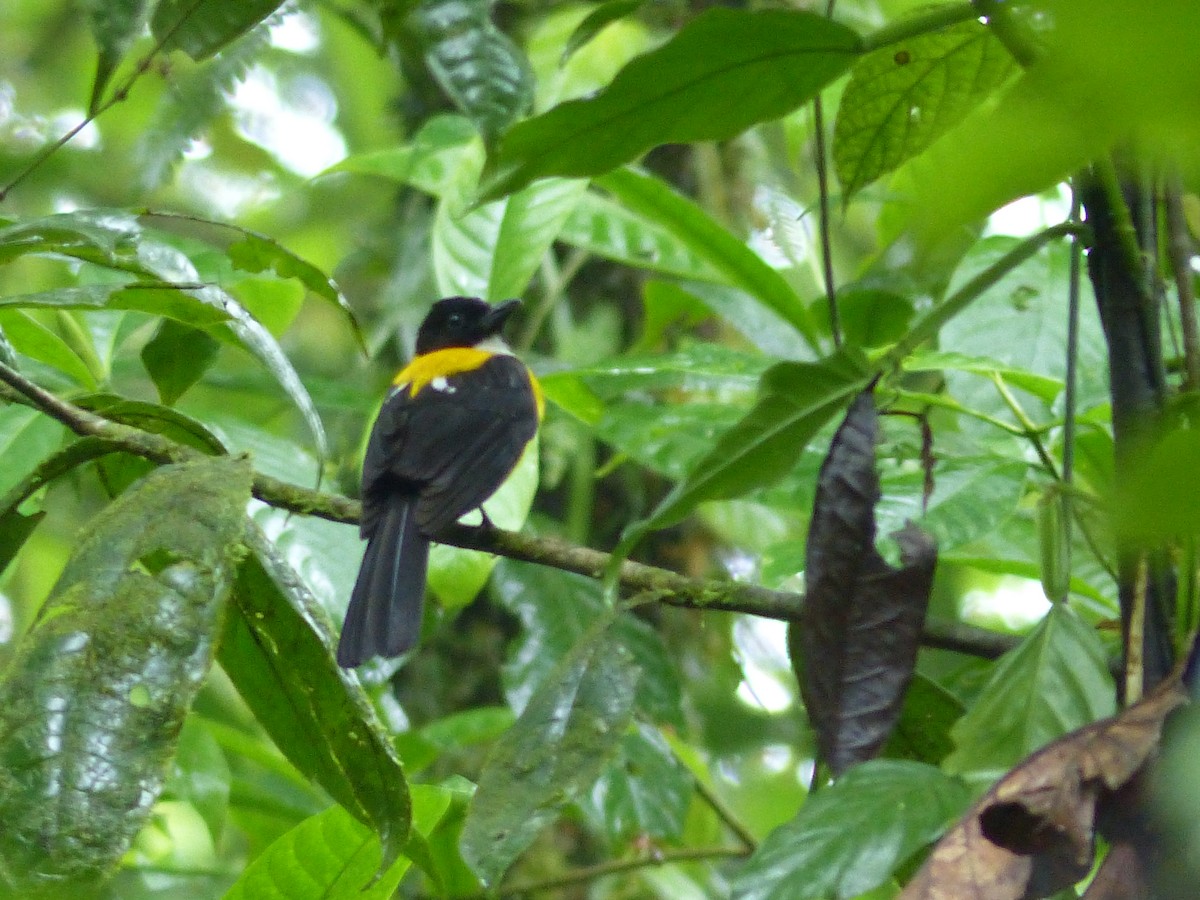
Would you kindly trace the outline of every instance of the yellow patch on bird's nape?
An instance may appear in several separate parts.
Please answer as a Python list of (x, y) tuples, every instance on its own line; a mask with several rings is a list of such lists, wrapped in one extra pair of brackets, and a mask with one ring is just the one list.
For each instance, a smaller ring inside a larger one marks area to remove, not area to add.
[(484, 364), (493, 354), (487, 351), (474, 348), (446, 348), (421, 355), (415, 358), (396, 375), (393, 384), (397, 389), (407, 388), (411, 397), (415, 397), (417, 393), (437, 379), (444, 379), (450, 376), (475, 369)]

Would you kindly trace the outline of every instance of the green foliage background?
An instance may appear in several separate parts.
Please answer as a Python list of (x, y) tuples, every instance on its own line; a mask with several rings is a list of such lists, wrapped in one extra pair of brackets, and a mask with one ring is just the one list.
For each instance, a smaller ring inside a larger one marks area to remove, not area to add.
[[(890, 897), (899, 892), (919, 851), (1000, 774), (1045, 743), (1114, 711), (1117, 601), (1113, 515), (1152, 539), (1194, 534), (1196, 444), (1186, 403), (1131, 496), (1115, 493), (1105, 340), (1086, 278), (1081, 281), (1073, 486), (1062, 485), (1071, 247), (1066, 178), (1123, 147), (1193, 191), (1200, 185), (1199, 9), (1187, 2), (1047, 0), (1028, 4), (844, 0), (832, 18), (786, 6), (627, 2), (116, 0), (81, 4), (7, 0), (0, 20), (0, 362), (108, 424), (82, 437), (5, 388), (0, 405), (0, 698), (0, 887), (52, 895), (65, 877), (112, 898), (476, 896), (487, 887), (564, 896)], [(539, 445), (488, 508), (497, 525), (604, 550), (619, 546), (647, 564), (714, 581), (701, 601), (652, 592), (616, 609), (597, 582), (550, 567), (437, 547), (429, 580), (437, 603), (413, 658), (341, 673), (329, 653), (362, 549), (341, 499), (284, 501), (274, 481), (353, 497), (365, 432), (429, 302), (450, 292), (527, 301), (512, 339), (540, 375), (550, 405)], [(880, 450), (882, 535), (915, 518), (939, 541), (931, 626), (959, 650), (925, 649), (888, 759), (862, 765), (812, 801), (805, 798), (815, 747), (775, 622), (795, 612), (817, 470), (834, 423), (876, 370), (885, 408), (928, 415), (937, 460), (927, 508), (919, 425), (887, 416)], [(975, 618), (960, 630), (967, 591), (994, 588), (1009, 576), (1038, 579), (1069, 596), (1038, 622)], [(1039, 523), (1069, 491), (1076, 514), (1068, 554)], [(1032, 212), (1015, 237), (985, 229), (988, 216), (1022, 196)], [(819, 215), (825, 199), (839, 339), (826, 300)], [(830, 179), (824, 198), (813, 158), (820, 95)], [(722, 585), (730, 577), (776, 591), (753, 610)], [(144, 433), (173, 442), (129, 453)]]

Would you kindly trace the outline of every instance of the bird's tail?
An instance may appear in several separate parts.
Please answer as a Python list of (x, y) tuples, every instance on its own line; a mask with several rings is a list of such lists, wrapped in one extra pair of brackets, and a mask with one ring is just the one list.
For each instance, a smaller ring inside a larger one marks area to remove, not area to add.
[(358, 577), (351, 596), (337, 651), (337, 662), (344, 667), (356, 667), (375, 655), (387, 657), (397, 656), (415, 645), (420, 633), (429, 547), (429, 541), (418, 529), (415, 514), (415, 499), (393, 497), (386, 502), (368, 543)]

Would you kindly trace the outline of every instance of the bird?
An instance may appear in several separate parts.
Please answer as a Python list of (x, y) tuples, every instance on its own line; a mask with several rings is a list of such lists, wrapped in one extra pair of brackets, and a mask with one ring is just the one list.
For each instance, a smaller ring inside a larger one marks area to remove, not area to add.
[(374, 657), (396, 657), (414, 648), (420, 635), (430, 540), (488, 499), (508, 477), (537, 431), (544, 412), (544, 399), (536, 377), (506, 346), (501, 330), (521, 301), (511, 300), (494, 305), (475, 297), (453, 296), (435, 302), (419, 327), (413, 360), (398, 372), (371, 429), (362, 468), (360, 537), (368, 541), (338, 642), (337, 661), (343, 668), (354, 668)]

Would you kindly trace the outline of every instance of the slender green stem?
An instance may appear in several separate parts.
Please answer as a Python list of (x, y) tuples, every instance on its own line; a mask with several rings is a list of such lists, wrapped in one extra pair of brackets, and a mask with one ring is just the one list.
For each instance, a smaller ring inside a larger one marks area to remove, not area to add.
[(91, 376), (93, 388), (107, 382), (107, 373), (103, 364), (97, 355), (91, 337), (81, 325), (79, 319), (68, 310), (58, 310), (56, 317), (63, 339), (71, 349), (81, 360)]
[(1024, 240), (985, 270), (974, 277), (953, 294), (919, 320), (903, 339), (894, 346), (882, 359), (883, 367), (895, 367), (906, 356), (927, 340), (933, 338), (944, 325), (963, 311), (983, 293), (1053, 240), (1069, 235), (1082, 233), (1086, 230), (1076, 222), (1065, 222), (1048, 228)]
[(935, 32), (958, 23), (978, 18), (980, 14), (972, 3), (963, 3), (938, 7), (885, 26), (863, 38), (861, 48), (864, 53), (869, 52), (929, 33)]
[(1193, 285), (1194, 275), (1191, 266), (1191, 260), (1195, 252), (1195, 247), (1189, 232), (1182, 203), (1183, 189), (1177, 172), (1168, 181), (1165, 196), (1165, 204), (1167, 231), (1167, 250), (1177, 291), (1183, 343), (1184, 369), (1183, 389), (1191, 391), (1200, 390), (1200, 327), (1197, 323), (1196, 298)]
[(1041, 439), (1040, 432), (1045, 430), (1031, 420), (1000, 374), (993, 371), (991, 379), (1001, 397), (1012, 413), (1020, 426), (1022, 435), (1030, 442), (1043, 466), (1055, 481), (1061, 480), (1056, 464)]
[(758, 842), (754, 836), (723, 799), (698, 778), (695, 778), (695, 786), (698, 794), (713, 811), (721, 821), (737, 838), (742, 845), (746, 853), (752, 852), (758, 847)]
[(150, 68), (154, 60), (167, 44), (206, 0), (194, 0), (191, 6), (184, 11), (179, 20), (161, 34), (154, 46), (137, 64), (134, 69), (103, 103), (99, 104), (77, 124), (56, 140), (39, 151), (22, 170), (0, 190), (0, 204), (6, 199), (10, 192), (29, 177), (59, 150), (73, 139), (104, 112), (127, 99), (129, 92), (133, 86)]
[(973, 6), (979, 15), (987, 19), (991, 31), (1023, 68), (1027, 68), (1037, 59), (1041, 52), (1035, 34), (1018, 12), (1014, 11), (1011, 3), (1004, 0), (974, 0)]
[[(1063, 455), (1062, 481), (1069, 488), (1063, 493), (1064, 564), (1069, 574), (1072, 566), (1072, 529), (1074, 518), (1074, 465), (1077, 401), (1079, 326), (1081, 294), (1082, 242), (1076, 234), (1071, 240), (1068, 292), (1068, 327), (1065, 351), (1066, 364), (1064, 400)], [(1081, 201), (1078, 193), (1073, 186), (1070, 220), (1078, 223), (1081, 213)]]
[(612, 861), (574, 870), (552, 878), (509, 883), (502, 886), (501, 895), (505, 897), (528, 896), (592, 882), (606, 876), (677, 863), (743, 857), (749, 854), (744, 848), (711, 847), (656, 850), (637, 858)]
[(842, 335), (836, 287), (833, 270), (827, 157), (822, 99), (819, 94), (813, 101), (814, 156), (819, 190), (819, 228), (821, 251), (822, 273), (832, 335), (835, 347), (842, 347)]

